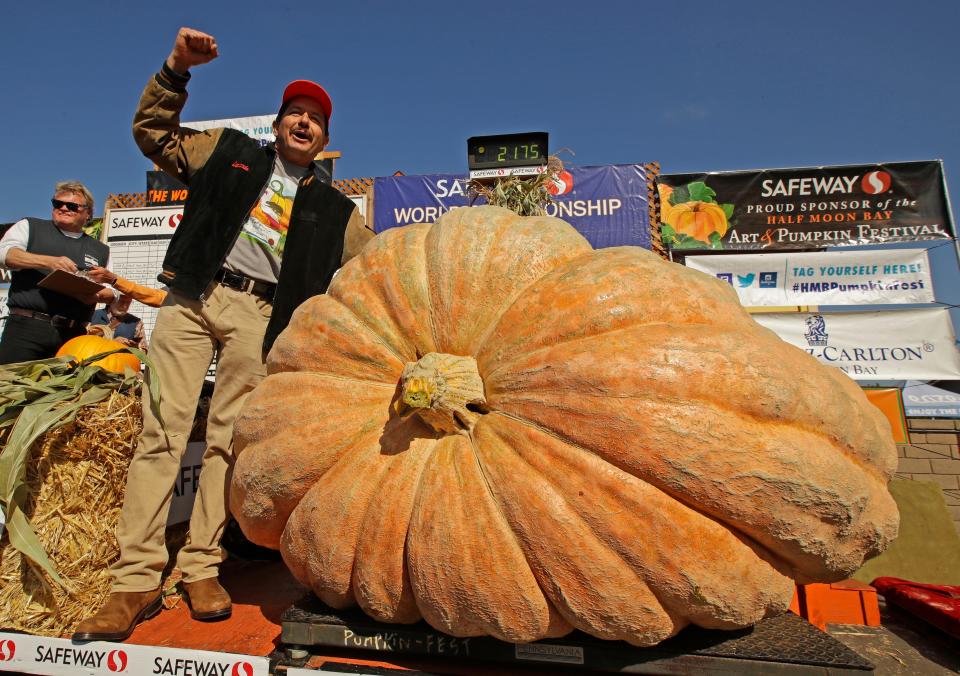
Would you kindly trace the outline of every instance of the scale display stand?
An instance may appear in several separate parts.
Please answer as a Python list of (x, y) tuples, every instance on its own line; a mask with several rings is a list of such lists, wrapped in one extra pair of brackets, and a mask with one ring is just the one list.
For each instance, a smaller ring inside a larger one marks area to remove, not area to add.
[[(498, 664), (532, 668), (532, 673), (578, 671), (657, 674), (811, 674), (869, 672), (874, 668), (870, 662), (793, 613), (765, 619), (752, 628), (736, 631), (707, 630), (691, 626), (667, 641), (651, 648), (638, 648), (619, 641), (603, 641), (577, 631), (559, 639), (550, 639), (528, 644), (513, 644), (487, 637), (457, 638), (438, 632), (425, 623), (398, 625), (379, 623), (355, 609), (340, 611), (330, 608), (308, 593), (284, 612), (281, 618), (281, 647), (275, 655), (277, 674), (284, 674), (284, 668), (307, 669), (312, 653), (326, 650), (369, 651), (370, 659), (391, 659), (415, 657), (486, 667), (486, 673), (495, 673)], [(463, 673), (438, 669), (420, 673)], [(381, 673), (404, 673), (381, 669)]]
[(543, 173), (546, 169), (548, 158), (548, 134), (544, 132), (528, 132), (522, 133), (470, 137), (467, 142), (469, 179), (482, 182), (491, 182), (508, 176), (531, 177)]

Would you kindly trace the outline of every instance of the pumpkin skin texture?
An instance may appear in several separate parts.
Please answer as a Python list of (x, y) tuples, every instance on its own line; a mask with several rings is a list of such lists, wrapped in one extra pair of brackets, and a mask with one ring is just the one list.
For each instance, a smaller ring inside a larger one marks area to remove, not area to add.
[(234, 429), (237, 458), (231, 488), (231, 510), (251, 541), (279, 549), (294, 575), (333, 608), (357, 605), (376, 620), (405, 623), (422, 620), (455, 637), (485, 635), (520, 642), (565, 634), (575, 628), (601, 638), (652, 646), (692, 623), (708, 628), (739, 629), (788, 608), (795, 582), (841, 580), (895, 538), (899, 514), (886, 486), (895, 468), (896, 452), (887, 423), (854, 382), (753, 322), (728, 284), (629, 246), (594, 251), (571, 226), (550, 217), (520, 217), (494, 206), (456, 209), (434, 222), (382, 232), (339, 272), (327, 293), (302, 304), (268, 356), (268, 376), (249, 397)]
[[(81, 335), (66, 341), (57, 352), (55, 356), (70, 356), (79, 361), (91, 356), (114, 350), (124, 349), (124, 345), (116, 341), (93, 335)], [(128, 368), (135, 372), (140, 372), (141, 364), (138, 358), (129, 352), (118, 352), (92, 363), (108, 371), (122, 374)]]

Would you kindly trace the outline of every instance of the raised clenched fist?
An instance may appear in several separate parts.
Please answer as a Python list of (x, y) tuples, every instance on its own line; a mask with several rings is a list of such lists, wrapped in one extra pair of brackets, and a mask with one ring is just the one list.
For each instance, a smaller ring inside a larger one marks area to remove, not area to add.
[(209, 62), (218, 56), (218, 50), (215, 37), (191, 28), (182, 27), (178, 33), (171, 53), (167, 60), (167, 65), (177, 72), (184, 73), (193, 66)]

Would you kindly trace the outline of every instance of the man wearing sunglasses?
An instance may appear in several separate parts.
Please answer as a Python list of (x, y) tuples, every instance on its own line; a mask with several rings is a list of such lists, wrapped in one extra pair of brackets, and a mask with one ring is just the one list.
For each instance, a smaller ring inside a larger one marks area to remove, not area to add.
[(159, 418), (145, 400), (144, 428), (128, 472), (126, 495), (117, 530), (121, 558), (111, 567), (112, 591), (100, 611), (77, 627), (74, 640), (126, 640), (138, 622), (161, 611), (161, 576), (168, 558), (163, 535), (172, 493), (210, 359), (217, 353), (217, 376), (206, 429), (206, 448), (191, 520), (188, 543), (177, 555), (184, 593), (193, 619), (218, 621), (231, 615), (231, 598), (218, 581), (219, 566), (224, 556), (220, 543), (228, 517), (227, 486), (234, 461), (233, 423), (246, 397), (266, 375), (265, 355), (296, 309), (308, 297), (324, 293), (336, 269), (359, 251), (372, 235), (352, 202), (328, 184), (330, 176), (314, 160), (327, 144), (332, 105), (328, 92), (314, 82), (299, 79), (285, 86), (273, 127), (276, 143), (264, 146), (235, 129), (196, 131), (180, 126), (180, 112), (186, 102), (190, 68), (209, 62), (219, 54), (214, 37), (183, 27), (163, 68), (147, 83), (134, 118), (133, 135), (144, 154), (162, 169), (190, 186), (183, 217), (166, 252), (161, 280), (171, 289), (159, 311), (149, 346), (154, 365), (147, 377), (159, 376), (163, 392)]
[(51, 220), (26, 218), (15, 223), (0, 240), (0, 266), (12, 272), (8, 299), (9, 313), (0, 342), (0, 364), (52, 357), (66, 340), (83, 334), (98, 302), (110, 303), (117, 297), (112, 290), (105, 288), (96, 294), (79, 299), (39, 287), (39, 282), (54, 269), (73, 273), (91, 266), (108, 266), (109, 248), (101, 242), (83, 233), (83, 227), (93, 216), (93, 196), (83, 184), (71, 181), (58, 183), (55, 187)]

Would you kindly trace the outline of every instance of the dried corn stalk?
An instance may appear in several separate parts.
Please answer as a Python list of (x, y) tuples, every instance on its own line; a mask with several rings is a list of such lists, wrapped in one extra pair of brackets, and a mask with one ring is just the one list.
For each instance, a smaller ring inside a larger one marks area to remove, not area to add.
[(547, 187), (549, 182), (553, 181), (563, 169), (563, 163), (555, 156), (550, 156), (544, 172), (531, 177), (508, 176), (496, 179), (491, 183), (475, 180), (468, 182), (468, 194), (471, 206), (480, 197), (484, 197), (488, 204), (506, 208), (522, 216), (541, 216), (546, 214), (545, 207), (554, 201)]

